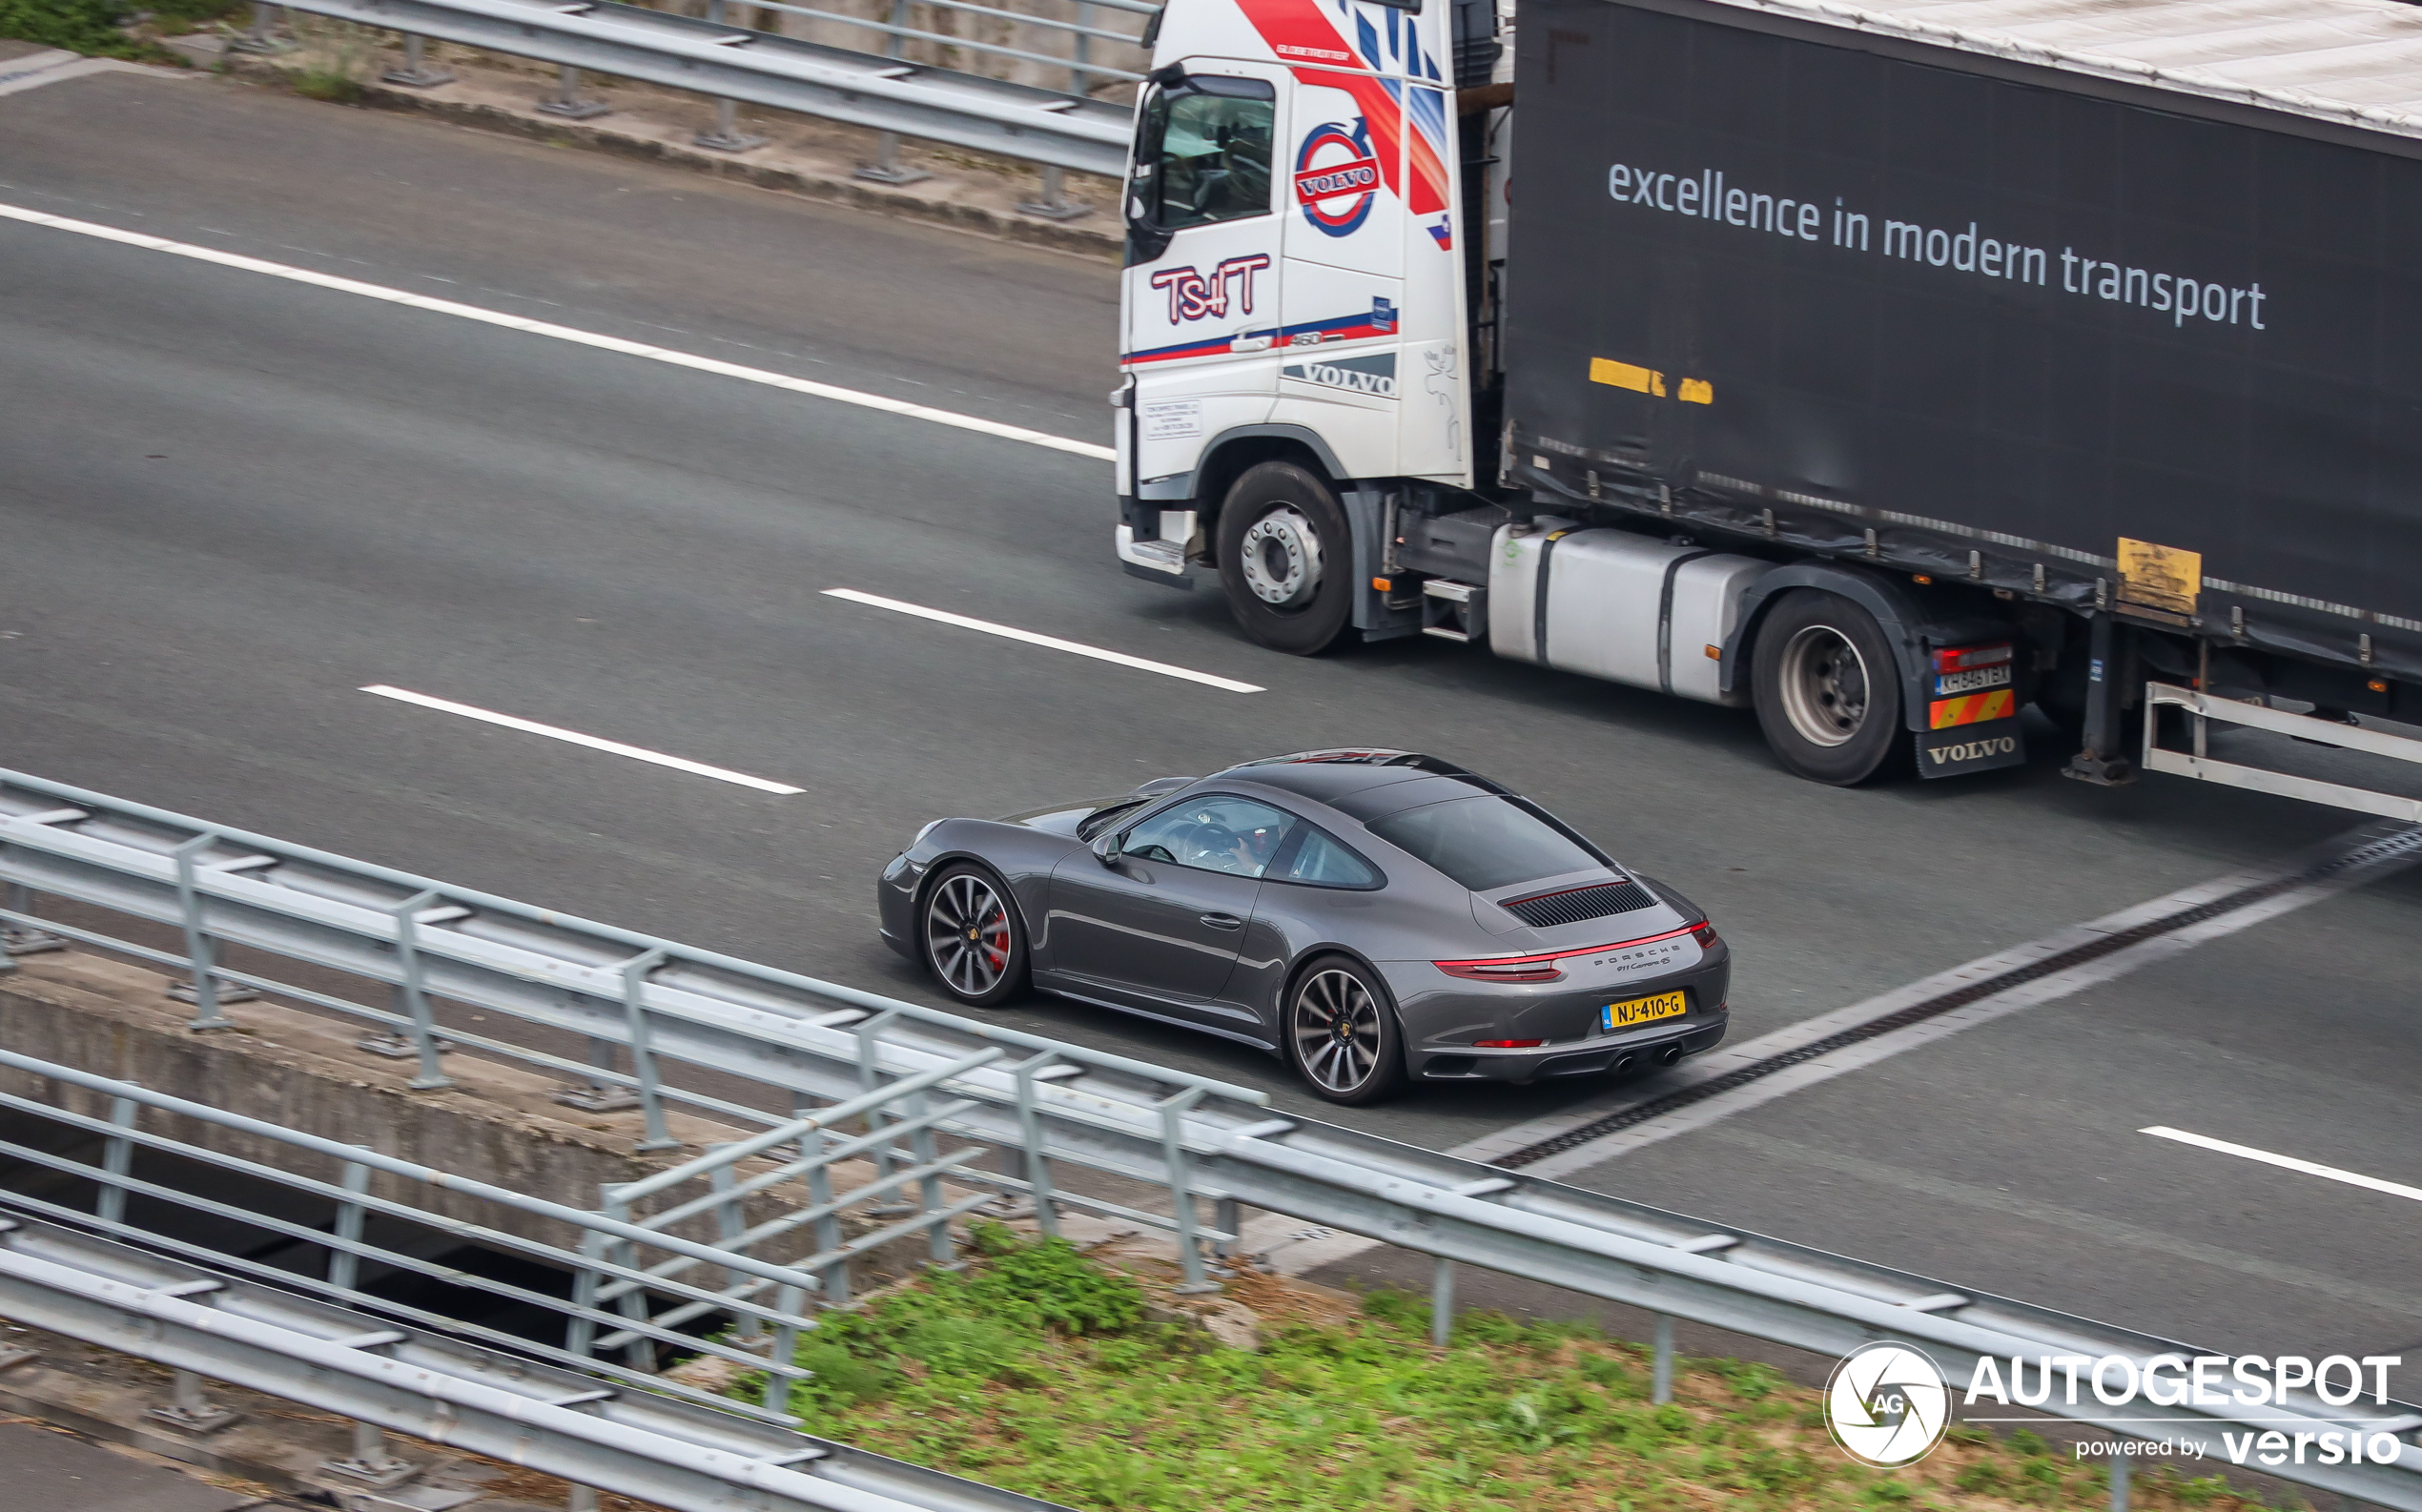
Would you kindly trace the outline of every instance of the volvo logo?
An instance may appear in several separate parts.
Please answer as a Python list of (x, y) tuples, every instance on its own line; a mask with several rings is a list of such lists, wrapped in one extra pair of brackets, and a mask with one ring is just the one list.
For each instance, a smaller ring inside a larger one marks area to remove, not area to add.
[(1313, 127), (1299, 149), (1295, 172), (1295, 190), (1307, 222), (1327, 235), (1345, 237), (1365, 222), (1383, 178), (1378, 160), (1369, 152), (1366, 122), (1357, 119), (1350, 128), (1335, 122)]

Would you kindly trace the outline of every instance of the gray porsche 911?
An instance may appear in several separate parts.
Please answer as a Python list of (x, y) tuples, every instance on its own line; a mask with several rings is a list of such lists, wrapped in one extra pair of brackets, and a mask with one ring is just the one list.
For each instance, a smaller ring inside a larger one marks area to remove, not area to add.
[(884, 871), (878, 889), (882, 937), (964, 1004), (989, 1009), (1034, 989), (1226, 1036), (1283, 1056), (1317, 1094), (1338, 1103), (1370, 1103), (1419, 1081), (1515, 1081), (1651, 1070), (1714, 1048), (1727, 1032), (1729, 951), (1700, 911), (1670, 888), (1623, 868), (1534, 803), (1441, 759), (1395, 750), (1324, 750), (1244, 763), (1203, 778), (1161, 778), (1120, 797), (1039, 808), (995, 821), (954, 818), (931, 822)]

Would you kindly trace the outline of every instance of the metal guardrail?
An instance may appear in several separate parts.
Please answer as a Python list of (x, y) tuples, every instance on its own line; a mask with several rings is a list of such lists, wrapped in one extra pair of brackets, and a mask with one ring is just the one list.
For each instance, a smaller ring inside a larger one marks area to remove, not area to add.
[[(1095, 80), (1133, 80), (1139, 74), (1093, 60), (1093, 42), (1133, 40), (1097, 26), (1003, 11), (963, 0), (918, 0), (1068, 33), (1071, 50), (1066, 58), (907, 25), (905, 4), (884, 23), (775, 1), (760, 8), (868, 29), (887, 38), (886, 53), (862, 52), (696, 17), (600, 0), (286, 0), (286, 7), (373, 27), (697, 92), (722, 100), (751, 103), (1046, 165), (1115, 177), (1122, 174), (1132, 117), (1128, 105), (1090, 97)], [(899, 54), (910, 41), (1071, 70), (1069, 89), (1054, 90), (915, 63)], [(566, 73), (562, 97), (548, 106), (570, 116), (599, 112), (576, 100), (576, 78)], [(1149, 13), (1159, 8), (1139, 0), (1085, 0), (1117, 11)], [(259, 51), (270, 47), (265, 4), (254, 35), (240, 43)], [(709, 146), (739, 147), (727, 123), (723, 140)]]
[[(2422, 741), (2212, 695), (2155, 681), (2145, 685), (2144, 769), (2422, 824), (2422, 799), (2385, 793), (2214, 758), (2208, 754), (2208, 725), (2214, 721), (2287, 735), (2302, 741), (2422, 766)], [(2181, 707), (2191, 720), (2190, 749), (2182, 752), (2161, 746), (2159, 708)]]
[[(837, 1101), (864, 1091), (863, 1065), (898, 1077), (954, 1064), (991, 1045), (1017, 1046), (1026, 1058), (974, 1067), (953, 1081), (952, 1134), (1033, 1151), (1029, 1189), (1048, 1215), (1053, 1166), (1128, 1176), (1183, 1195), (1167, 1218), (1192, 1279), (1206, 1275), (1196, 1200), (1213, 1201), (1219, 1230), (1234, 1232), (1242, 1207), (1283, 1214), (1433, 1256), (1443, 1283), (1461, 1262), (1828, 1356), (1891, 1337), (1921, 1345), (1959, 1381), (1986, 1358), (2083, 1355), (2134, 1360), (2213, 1352), (1307, 1119), (1270, 1116), (1262, 1093), (1169, 1072), (201, 823), (27, 776), (0, 772), (0, 882), (185, 928), (185, 957), (60, 927), (13, 894), (0, 927), (46, 929), (194, 972), (197, 1028), (221, 1021), (213, 983), (265, 984), (215, 960), (221, 940), (402, 988), (416, 970), (421, 992), (583, 1034), (632, 1055), (636, 1073), (594, 1070), (485, 1040), (482, 1048), (693, 1107), (742, 1126), (777, 1121), (752, 1109), (681, 1091), (652, 1068), (671, 1060), (757, 1082), (774, 1095)], [(2266, 1408), (2258, 1423), (2230, 1407), (2049, 1402), (2039, 1410), (2131, 1439), (2170, 1439), (2225, 1458), (2222, 1433), (2357, 1427), (2404, 1437), (2422, 1427), (2422, 1413), (2404, 1403), (2331, 1407), (2309, 1394)], [(2266, 1465), (2266, 1473), (2386, 1507), (2422, 1512), (2422, 1454), (2391, 1463)], [(380, 1009), (284, 988), (296, 1000), (427, 1038), (436, 1032), (423, 1009)], [(450, 912), (405, 934), (400, 920)]]
[(176, 1372), (176, 1403), (162, 1412), (203, 1426), (226, 1411), (201, 1395), (200, 1377), (352, 1418), (357, 1426), (353, 1460), (325, 1466), (330, 1481), (385, 1483), (415, 1467), (388, 1453), (382, 1431), (392, 1430), (682, 1512), (1058, 1512), (1053, 1504), (774, 1425), (673, 1400), (651, 1390), (600, 1389), (594, 1378), (383, 1319), (367, 1330), (363, 1315), (43, 1222), (0, 1217), (0, 1313), (39, 1329), (167, 1365)]

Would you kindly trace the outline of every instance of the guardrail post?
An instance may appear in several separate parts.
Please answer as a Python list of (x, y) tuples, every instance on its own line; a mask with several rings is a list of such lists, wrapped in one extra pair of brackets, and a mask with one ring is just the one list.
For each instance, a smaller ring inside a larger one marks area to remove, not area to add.
[[(834, 1201), (830, 1171), (824, 1160), (825, 1134), (822, 1130), (811, 1130), (801, 1138), (801, 1156), (811, 1162), (807, 1179), (811, 1207), (830, 1210)], [(849, 1265), (846, 1257), (832, 1261), (819, 1274), (821, 1301), (827, 1306), (847, 1306), (851, 1300)], [(818, 1253), (831, 1254), (838, 1250), (843, 1240), (838, 1212), (828, 1211), (814, 1222), (815, 1242)]]
[[(954, 1248), (947, 1220), (926, 1224), (930, 1264), (942, 1268), (954, 1265)], [(912, 1156), (918, 1167), (931, 1166), (939, 1154), (932, 1124), (922, 1124), (911, 1133)], [(930, 1216), (945, 1205), (942, 1180), (938, 1173), (929, 1173), (918, 1179), (918, 1205), (920, 1213)], [(906, 1113), (911, 1119), (921, 1119), (928, 1108), (927, 1093), (920, 1089), (907, 1099)]]
[(582, 71), (569, 64), (559, 65), (558, 89), (555, 97), (540, 101), (535, 108), (538, 112), (575, 120), (586, 120), (610, 112), (612, 107), (601, 100), (582, 98), (579, 93)]
[(1190, 1162), (1182, 1141), (1184, 1113), (1207, 1093), (1199, 1085), (1180, 1092), (1155, 1104), (1160, 1114), (1162, 1153), (1173, 1203), (1183, 1282), (1172, 1290), (1177, 1295), (1205, 1294), (1221, 1290), (1220, 1284), (1208, 1279), (1201, 1252), (1194, 1195), (1190, 1179)]
[[(596, 1325), (590, 1315), (596, 1309), (601, 1273), (593, 1266), (584, 1266), (575, 1276), (572, 1301), (574, 1312), (567, 1319), (564, 1348), (566, 1352), (584, 1360), (590, 1359)], [(590, 1230), (581, 1236), (581, 1251), (585, 1259), (603, 1259), (606, 1252), (606, 1236)]]
[[(854, 177), (900, 188), (933, 176), (924, 171), (903, 167), (897, 160), (899, 138), (895, 132), (878, 132), (876, 160), (873, 164), (862, 164), (852, 171)], [(893, 0), (890, 13), (890, 31), (886, 36), (885, 56), (895, 58), (903, 56), (904, 39), (899, 30), (906, 25), (908, 0)]]
[(205, 933), (195, 881), (195, 857), (219, 840), (216, 832), (204, 832), (179, 845), (172, 851), (191, 975), (190, 983), (172, 983), (166, 991), (172, 999), (195, 1004), (197, 1013), (186, 1026), (194, 1033), (225, 1031), (236, 1027), (221, 1011), (222, 1004), (252, 1000), (259, 995), (248, 987), (220, 987), (215, 971), (215, 942)]
[[(563, 1089), (553, 1094), (553, 1102), (585, 1112), (598, 1114), (624, 1111), (639, 1106), (639, 1097), (630, 1089), (615, 1086), (600, 1075), (592, 1074), (586, 1087)], [(588, 1064), (598, 1072), (611, 1073), (614, 1065), (615, 1046), (612, 1040), (593, 1035), (588, 1038)]]
[(193, 1371), (178, 1368), (172, 1371), (172, 1400), (170, 1404), (149, 1408), (146, 1417), (196, 1435), (214, 1432), (236, 1421), (240, 1415), (207, 1399), (202, 1379)]
[(399, 982), (393, 990), (392, 1006), (399, 1016), (409, 1018), (414, 1030), (410, 1039), (396, 1030), (371, 1033), (356, 1043), (359, 1049), (392, 1058), (418, 1057), (418, 1073), (408, 1084), (413, 1090), (441, 1090), (453, 1085), (442, 1070), (439, 1056), (455, 1047), (437, 1036), (425, 993), (417, 947), (418, 915), (441, 895), (435, 889), (426, 889), (391, 911), (395, 922)]
[[(805, 1293), (797, 1287), (782, 1286), (776, 1290), (776, 1307), (784, 1318), (773, 1330), (768, 1359), (770, 1366), (792, 1363), (796, 1356), (798, 1328), (790, 1319), (798, 1316), (806, 1305)], [(760, 1404), (770, 1412), (786, 1407), (791, 1378), (770, 1369)]]
[[(767, 145), (769, 138), (763, 134), (743, 133), (738, 130), (735, 100), (722, 98), (717, 101), (715, 125), (711, 130), (700, 132), (693, 136), (693, 145), (709, 150), (736, 153), (748, 152)], [(724, 0), (708, 0), (705, 19), (714, 25), (727, 25)]]
[(1444, 1349), (1450, 1340), (1455, 1310), (1455, 1280), (1454, 1262), (1444, 1257), (1434, 1257), (1433, 1261), (1430, 1335), (1433, 1345)]
[[(102, 1170), (110, 1179), (102, 1183), (96, 1201), (96, 1215), (105, 1224), (123, 1223), (127, 1193), (123, 1182), (130, 1173), (133, 1150), (133, 1142), (123, 1134), (112, 1134), (105, 1143)], [(118, 1097), (112, 1100), (110, 1122), (114, 1129), (129, 1130), (135, 1125), (138, 1105), (131, 1098)]]
[(622, 970), (625, 1004), (633, 1073), (637, 1083), (637, 1095), (643, 1112), (644, 1136), (634, 1149), (639, 1153), (652, 1153), (681, 1146), (667, 1134), (653, 1053), (649, 1046), (649, 1031), (644, 998), (647, 975), (666, 960), (668, 951), (658, 947), (626, 963)]
[[(65, 950), (70, 943), (65, 937), (41, 929), (30, 922), (0, 923), (0, 974), (15, 970), (12, 957)], [(31, 921), (34, 913), (34, 903), (31, 889), (20, 883), (11, 883), (8, 889), (8, 910), (23, 921)]]
[(1047, 1237), (1058, 1236), (1058, 1213), (1055, 1200), (1052, 1166), (1043, 1136), (1036, 1098), (1036, 1081), (1046, 1073), (1058, 1073), (1075, 1069), (1065, 1067), (1048, 1051), (1028, 1058), (1014, 1071), (1021, 1143), (1023, 1148), (1022, 1168), (1038, 1230)]
[[(326, 1279), (331, 1285), (348, 1292), (355, 1290), (358, 1277), (359, 1257), (352, 1248), (331, 1245), (329, 1251)], [(365, 1211), (359, 1201), (349, 1201), (339, 1205), (333, 1226), (333, 1237), (349, 1246), (359, 1242), (363, 1233)], [(344, 1191), (357, 1196), (367, 1192), (370, 1175), (369, 1167), (350, 1160), (343, 1169), (341, 1184)]]
[[(645, 1288), (627, 1283), (616, 1297), (616, 1310), (626, 1319), (643, 1327), (650, 1320)], [(632, 1368), (650, 1373), (657, 1370), (655, 1341), (637, 1330), (625, 1347), (626, 1360)], [(646, 1268), (635, 1242), (626, 1239), (610, 1239), (605, 1253), (611, 1257), (619, 1251), (619, 1262), (627, 1270), (636, 1272)], [(605, 1215), (620, 1223), (632, 1221), (628, 1205), (617, 1198), (608, 1200)]]
[(572, 1482), (569, 1487), (566, 1502), (566, 1512), (599, 1512), (599, 1494), (595, 1488)]
[(416, 1476), (422, 1466), (388, 1454), (383, 1430), (379, 1425), (356, 1420), (352, 1424), (352, 1452), (346, 1459), (322, 1461), (318, 1468), (379, 1488), (394, 1486)]
[(2114, 1453), (2110, 1458), (2109, 1480), (2109, 1512), (2128, 1512), (2131, 1468), (2129, 1458), (2123, 1454)]
[[(881, 1083), (876, 1034), (903, 1011), (894, 1007), (851, 1026), (858, 1050), (858, 1079), (863, 1092), (872, 1093)], [(890, 1177), (901, 1165), (901, 1157), (893, 1138), (886, 1138), (872, 1150), (878, 1179)], [(865, 1210), (870, 1216), (897, 1216), (915, 1211), (912, 1204), (896, 1195), (891, 1200), (875, 1204)], [(871, 1108), (864, 1116), (868, 1134), (879, 1134), (891, 1120), (880, 1107)]]
[[(729, 1195), (734, 1185), (732, 1167), (728, 1163), (713, 1168), (708, 1176), (710, 1189), (725, 1195), (715, 1208), (719, 1240), (726, 1249), (739, 1250), (744, 1227), (739, 1202)], [(752, 1314), (742, 1316), (737, 1328), (738, 1338), (754, 1341), (762, 1333), (761, 1321)], [(748, 1284), (741, 1274), (726, 1267), (724, 1277), (727, 1291), (734, 1293)], [(730, 1148), (725, 1143), (708, 1147), (709, 1154)]]
[(405, 61), (401, 68), (388, 71), (381, 75), (382, 82), (415, 88), (428, 88), (453, 82), (456, 76), (451, 71), (428, 64), (424, 56), (424, 38), (419, 34), (407, 34), (405, 38)]
[(231, 39), (227, 46), (234, 51), (267, 54), (291, 50), (293, 43), (278, 39), (275, 33), (278, 13), (283, 8), (264, 3), (256, 3), (253, 8), (254, 14), (251, 28), (246, 33)]
[(1086, 203), (1067, 198), (1064, 188), (1064, 170), (1057, 165), (1043, 167), (1041, 193), (1038, 198), (1018, 204), (1016, 208), (1022, 215), (1056, 221), (1067, 221), (1091, 214), (1092, 207)]
[(1673, 1321), (1671, 1315), (1658, 1314), (1655, 1318), (1653, 1331), (1652, 1360), (1652, 1403), (1661, 1405), (1673, 1400)]
[(1229, 1195), (1217, 1198), (1214, 1205), (1214, 1226), (1228, 1237), (1215, 1238), (1212, 1248), (1214, 1257), (1233, 1271), (1235, 1258), (1242, 1237), (1242, 1203), (1236, 1196)]

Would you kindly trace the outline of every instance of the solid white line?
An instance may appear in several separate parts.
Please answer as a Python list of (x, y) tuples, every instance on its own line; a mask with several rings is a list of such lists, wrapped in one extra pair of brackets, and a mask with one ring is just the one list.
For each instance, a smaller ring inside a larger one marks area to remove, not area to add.
[(1714, 1123), (1810, 1087), (2007, 1016), (2062, 1000), (2422, 861), (2422, 828), (2385, 823), (2364, 827), (2291, 855), (2196, 885), (1743, 1042), (1728, 1044), (1645, 1085), (1479, 1137), (1449, 1153), (1488, 1162), (1585, 1124), (1620, 1108), (1723, 1075), (1975, 982), (2279, 877), (2297, 875), (2317, 861), (2364, 848), (2374, 841), (2391, 842), (2384, 853), (2316, 882), (2001, 991), (1929, 1020), (1816, 1056), (1781, 1072), (1525, 1165), (1524, 1174), (1555, 1179)]
[(2422, 1188), (2402, 1184), (2163, 1126), (2143, 1127), (2139, 1133), (2398, 1196), (2422, 1202)]
[(1111, 448), (1024, 428), (674, 350), (199, 246), (0, 203), (0, 217), (289, 280), (742, 380), (1107, 461), (1116, 456)]
[(1238, 693), (1254, 693), (1266, 690), (1259, 685), (1171, 665), (994, 623), (844, 588), (824, 589), (828, 596), (1098, 660), (1169, 676)]
[(360, 691), (622, 756), (779, 795), (795, 795), (806, 789), (585, 734), (387, 685), (376, 684), (360, 687)]

